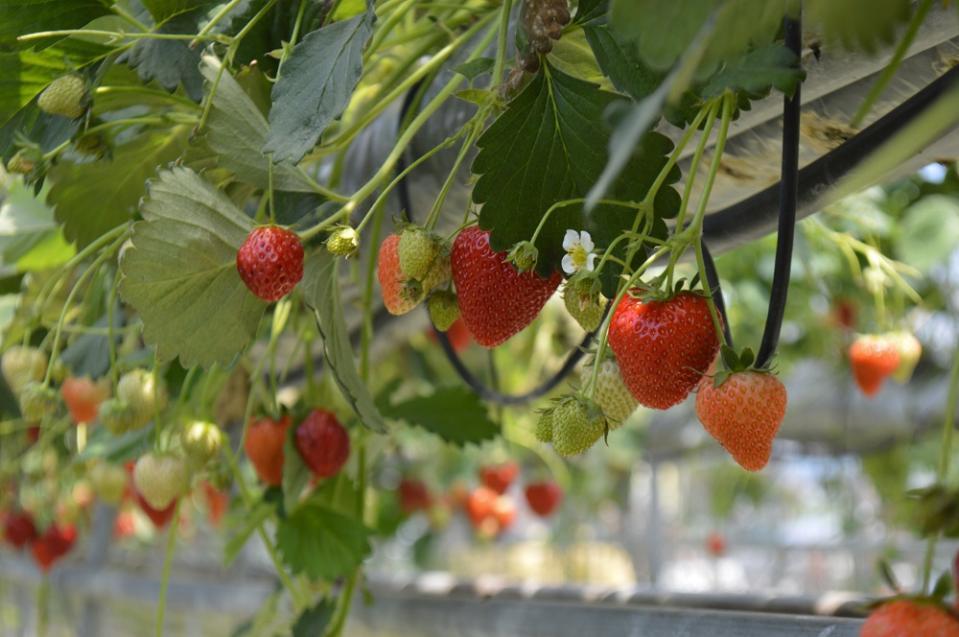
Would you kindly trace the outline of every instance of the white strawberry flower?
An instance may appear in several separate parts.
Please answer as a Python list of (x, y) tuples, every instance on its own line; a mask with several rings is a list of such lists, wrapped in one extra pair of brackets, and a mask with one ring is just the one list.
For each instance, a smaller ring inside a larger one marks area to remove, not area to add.
[(568, 229), (563, 240), (563, 248), (567, 253), (562, 260), (562, 269), (568, 274), (573, 274), (584, 268), (588, 271), (593, 271), (595, 266), (595, 260), (597, 256), (593, 251), (595, 246), (588, 232), (584, 231), (578, 232), (572, 229)]

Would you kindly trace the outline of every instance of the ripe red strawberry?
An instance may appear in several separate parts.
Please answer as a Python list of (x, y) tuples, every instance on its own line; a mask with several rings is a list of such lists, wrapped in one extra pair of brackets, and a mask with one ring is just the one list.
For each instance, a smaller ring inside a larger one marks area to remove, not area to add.
[(735, 461), (746, 470), (758, 471), (767, 464), (771, 454), (773, 441), (786, 412), (787, 392), (781, 382), (772, 374), (753, 370), (747, 370), (730, 374), (719, 386), (710, 378), (704, 378), (700, 385), (696, 399), (696, 412), (705, 429), (730, 453)]
[(405, 478), (400, 481), (397, 491), (401, 510), (405, 513), (410, 514), (422, 510), (429, 510), (433, 503), (433, 499), (427, 487), (421, 480)]
[(873, 396), (879, 391), (885, 379), (896, 371), (900, 363), (900, 353), (895, 343), (884, 335), (861, 335), (853, 342), (849, 349), (850, 362), (855, 380), (862, 392), (867, 396)]
[(277, 420), (266, 418), (261, 418), (253, 422), (249, 426), (244, 443), (245, 452), (260, 479), (266, 484), (272, 486), (279, 486), (282, 481), (284, 454), (283, 449), (286, 432), (292, 422), (288, 414)]
[(252, 230), (237, 253), (236, 266), (241, 278), (253, 294), (264, 301), (275, 302), (290, 293), (303, 276), (303, 265), (304, 251), (299, 239), (295, 233), (287, 229), (272, 225), (256, 227)]
[[(473, 339), (461, 315), (446, 331), (446, 335), (454, 351), (461, 352), (469, 346)], [(432, 342), (436, 342), (437, 338), (432, 328), (428, 328), (428, 337)]]
[(220, 523), (229, 505), (230, 496), (228, 492), (216, 488), (209, 482), (204, 481), (202, 485), (203, 492), (207, 506), (208, 517), (213, 526), (219, 526)]
[(872, 611), (861, 629), (860, 637), (959, 637), (959, 621), (943, 608), (938, 605), (918, 600), (899, 599), (884, 604)]
[(480, 468), (479, 473), (480, 479), (484, 486), (492, 490), (498, 494), (502, 494), (506, 492), (519, 473), (519, 466), (514, 462), (507, 462), (493, 466), (487, 466)]
[(706, 539), (706, 549), (710, 556), (717, 558), (722, 557), (725, 553), (727, 548), (725, 537), (721, 534), (714, 531), (709, 534)]
[(626, 294), (617, 306), (609, 328), (609, 344), (616, 356), (624, 382), (638, 402), (650, 408), (666, 409), (684, 400), (703, 376), (716, 356), (720, 344), (711, 319), (706, 298), (694, 292), (684, 291), (665, 301), (643, 301)]
[(31, 544), (31, 552), (40, 569), (47, 572), (54, 564), (71, 550), (75, 542), (77, 535), (75, 527), (71, 525), (60, 525), (54, 522)]
[(487, 518), (492, 517), (494, 506), (499, 496), (496, 492), (486, 487), (478, 487), (470, 492), (467, 497), (464, 506), (467, 514), (471, 522), (475, 528), (479, 528)]
[(460, 232), (454, 242), (451, 255), (452, 275), (455, 284), (462, 316), (470, 332), (479, 344), (488, 348), (496, 347), (529, 325), (536, 317), (562, 280), (560, 274), (555, 272), (548, 278), (542, 278), (532, 271), (520, 273), (507, 260), (507, 252), (494, 252), (489, 243), (489, 233), (476, 227), (469, 227)]
[(137, 491), (135, 491), (135, 498), (137, 503), (140, 508), (150, 519), (156, 528), (160, 529), (167, 525), (172, 518), (176, 507), (177, 501), (175, 500), (169, 503), (165, 508), (159, 509), (155, 508)]
[(413, 309), (423, 299), (423, 291), (422, 286), (411, 284), (410, 279), (403, 272), (400, 266), (399, 255), (399, 247), (400, 239), (399, 235), (391, 234), (384, 239), (380, 246), (378, 257), (377, 276), (385, 307), (391, 314), (400, 315), (407, 313)]
[(525, 492), (525, 496), (530, 509), (535, 513), (541, 517), (547, 517), (551, 515), (561, 502), (563, 495), (561, 488), (555, 483), (551, 481), (544, 481), (527, 485)]
[(107, 398), (110, 389), (104, 384), (97, 384), (88, 377), (69, 377), (62, 382), (61, 389), (61, 394), (71, 416), (75, 423), (89, 423), (96, 420), (100, 404)]
[(834, 321), (841, 327), (847, 329), (855, 329), (857, 311), (854, 303), (850, 299), (840, 298), (834, 302), (833, 310), (832, 310)]
[(339, 422), (335, 415), (329, 411), (313, 409), (295, 431), (295, 445), (305, 463), (316, 477), (325, 478), (336, 475), (347, 461), (350, 449), (350, 442), (348, 433)]
[(131, 536), (135, 533), (135, 519), (133, 513), (128, 510), (123, 510), (118, 513), (114, 521), (113, 537), (117, 539), (122, 539)]
[(12, 546), (18, 550), (33, 541), (39, 536), (32, 515), (24, 510), (18, 512), (9, 514), (5, 517), (3, 525), (3, 531), (4, 539)]

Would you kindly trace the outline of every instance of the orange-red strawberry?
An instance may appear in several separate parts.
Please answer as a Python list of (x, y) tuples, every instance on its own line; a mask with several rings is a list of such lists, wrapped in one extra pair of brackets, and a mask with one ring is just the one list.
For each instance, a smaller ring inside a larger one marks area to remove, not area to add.
[(314, 408), (297, 428), (295, 434), (295, 445), (305, 463), (316, 477), (325, 478), (336, 475), (347, 461), (350, 449), (349, 435), (332, 412)]
[(220, 523), (229, 505), (229, 501), (230, 497), (228, 492), (218, 489), (209, 482), (203, 482), (202, 487), (207, 506), (208, 517), (213, 526), (219, 526)]
[(405, 478), (400, 481), (397, 491), (401, 510), (405, 513), (410, 514), (422, 510), (427, 510), (433, 505), (433, 499), (426, 485), (421, 480)]
[(506, 495), (501, 495), (494, 501), (492, 509), (492, 514), (497, 523), (498, 532), (506, 531), (514, 523), (517, 512), (517, 508), (515, 503), (511, 497)]
[(64, 380), (61, 386), (61, 394), (71, 416), (75, 423), (89, 423), (96, 420), (100, 404), (108, 397), (109, 391), (106, 385), (96, 383), (87, 376), (83, 377), (70, 377)]
[(423, 294), (422, 287), (409, 279), (403, 272), (400, 266), (399, 251), (400, 236), (392, 233), (382, 241), (378, 255), (377, 276), (380, 287), (384, 305), (391, 314), (400, 315), (410, 312), (422, 300)]
[(507, 462), (498, 465), (482, 467), (479, 471), (479, 476), (483, 485), (499, 494), (505, 493), (509, 487), (519, 474), (519, 466), (514, 462)]
[(721, 533), (713, 531), (706, 537), (706, 551), (713, 557), (721, 557), (725, 554), (727, 546), (725, 537)]
[(3, 524), (3, 531), (4, 539), (13, 547), (19, 549), (23, 547), (36, 539), (38, 534), (32, 515), (24, 510), (6, 515)]
[(896, 371), (900, 363), (900, 353), (896, 344), (884, 335), (861, 335), (853, 342), (848, 351), (850, 362), (855, 380), (862, 392), (867, 396), (873, 396), (880, 390), (885, 379)]
[(264, 301), (275, 302), (290, 293), (303, 276), (303, 264), (304, 250), (298, 237), (293, 231), (277, 226), (272, 225), (255, 227), (249, 234), (237, 253), (236, 260), (236, 267), (241, 278), (253, 294)]
[(468, 495), (464, 505), (468, 516), (471, 522), (475, 528), (479, 528), (487, 518), (492, 517), (494, 506), (499, 496), (496, 492), (486, 487), (480, 487), (471, 491)]
[(489, 242), (489, 233), (476, 227), (469, 227), (460, 232), (453, 244), (451, 255), (452, 276), (456, 289), (462, 317), (477, 343), (488, 348), (496, 347), (529, 325), (536, 317), (562, 280), (560, 274), (555, 272), (548, 278), (541, 277), (532, 271), (521, 273), (507, 260), (507, 252), (494, 252)]
[(555, 483), (551, 481), (545, 481), (529, 484), (525, 489), (525, 496), (530, 509), (540, 517), (548, 517), (553, 513), (561, 501), (563, 496), (561, 488)]
[(705, 429), (730, 453), (735, 461), (746, 470), (758, 471), (767, 464), (771, 454), (773, 441), (786, 412), (787, 392), (782, 383), (773, 374), (752, 370), (731, 373), (718, 387), (712, 378), (704, 378), (700, 385), (696, 399), (696, 412)]
[(277, 420), (266, 418), (259, 419), (250, 423), (244, 443), (245, 452), (260, 479), (269, 486), (279, 486), (282, 481), (284, 454), (283, 449), (286, 432), (292, 422), (288, 414)]
[(616, 308), (609, 329), (609, 344), (616, 356), (623, 380), (629, 390), (639, 403), (651, 408), (666, 409), (684, 400), (695, 387), (716, 357), (720, 344), (710, 316), (707, 300), (701, 294), (685, 291), (663, 301), (643, 301), (626, 294)]
[(937, 604), (917, 600), (899, 599), (884, 604), (873, 610), (861, 629), (860, 637), (959, 637), (959, 620)]
[(31, 545), (31, 552), (40, 569), (47, 572), (54, 564), (71, 550), (75, 542), (77, 534), (74, 525), (59, 525), (53, 522)]
[(122, 539), (134, 535), (135, 531), (135, 519), (131, 510), (123, 510), (118, 512), (114, 522), (113, 537), (117, 539)]

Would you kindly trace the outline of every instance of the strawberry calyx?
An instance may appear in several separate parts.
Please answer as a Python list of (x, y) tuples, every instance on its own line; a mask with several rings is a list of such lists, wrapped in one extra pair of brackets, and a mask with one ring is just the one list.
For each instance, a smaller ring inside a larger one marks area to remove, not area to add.
[(533, 270), (537, 264), (538, 258), (538, 250), (531, 241), (520, 241), (511, 248), (506, 257), (508, 262), (510, 263), (521, 273)]
[(640, 283), (629, 290), (628, 294), (644, 303), (653, 302), (665, 302), (670, 300), (681, 293), (689, 293), (708, 298), (710, 297), (702, 288), (698, 288), (699, 278), (698, 274), (688, 281), (684, 278), (680, 278), (670, 287), (666, 285), (668, 276), (664, 272), (646, 284)]
[(746, 347), (738, 352), (733, 348), (723, 343), (720, 350), (720, 353), (725, 369), (718, 371), (712, 376), (714, 387), (718, 388), (724, 384), (732, 375), (744, 372), (750, 372), (764, 374), (772, 374), (771, 370), (767, 368), (760, 368), (755, 365), (756, 359), (755, 353), (750, 347)]

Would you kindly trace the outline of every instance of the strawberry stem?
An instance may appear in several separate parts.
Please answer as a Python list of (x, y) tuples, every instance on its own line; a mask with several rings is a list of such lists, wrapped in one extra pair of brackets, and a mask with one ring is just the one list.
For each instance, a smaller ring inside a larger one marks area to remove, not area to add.
[(155, 633), (157, 637), (163, 637), (164, 631), (164, 620), (169, 582), (172, 566), (172, 558), (175, 551), (176, 536), (180, 515), (180, 509), (182, 501), (182, 497), (177, 499), (175, 506), (173, 517), (167, 530), (168, 534), (161, 577), (155, 624)]
[[(955, 424), (957, 405), (959, 398), (959, 345), (954, 354), (944, 418), (939, 462), (937, 468), (936, 481), (941, 484), (947, 479), (952, 457), (952, 443)], [(930, 536), (927, 544), (923, 563), (922, 578), (922, 593), (928, 591), (931, 578), (932, 566), (936, 546), (939, 536), (938, 532)]]

